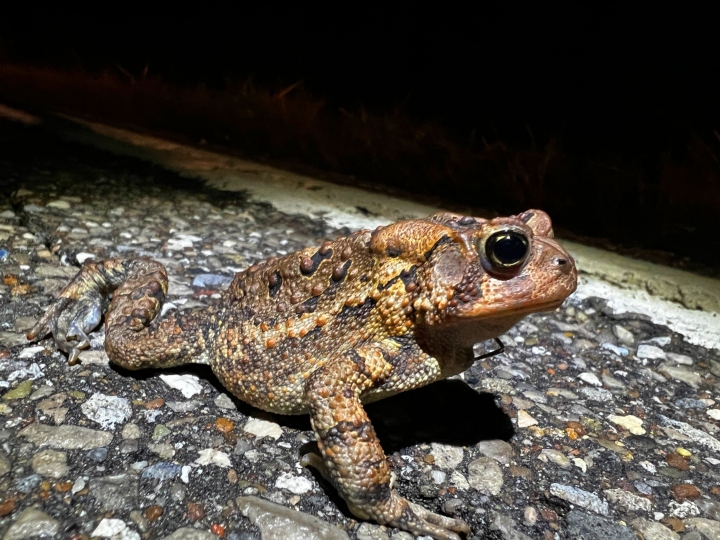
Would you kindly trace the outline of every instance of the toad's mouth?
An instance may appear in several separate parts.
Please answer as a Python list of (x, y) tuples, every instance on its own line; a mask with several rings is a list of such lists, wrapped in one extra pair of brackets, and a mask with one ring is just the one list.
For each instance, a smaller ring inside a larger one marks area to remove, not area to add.
[(509, 304), (502, 307), (494, 306), (493, 308), (480, 311), (469, 311), (461, 314), (460, 318), (472, 318), (480, 320), (485, 319), (490, 319), (519, 318), (529, 314), (540, 312), (552, 311), (560, 307), (567, 298), (563, 298), (550, 300), (531, 304), (525, 303), (520, 305), (514, 304)]

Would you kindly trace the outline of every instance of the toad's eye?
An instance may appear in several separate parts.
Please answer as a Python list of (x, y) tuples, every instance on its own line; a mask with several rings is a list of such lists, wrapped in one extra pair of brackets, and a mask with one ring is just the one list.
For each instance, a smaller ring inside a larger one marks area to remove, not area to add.
[(527, 257), (529, 252), (529, 240), (523, 233), (512, 230), (505, 230), (494, 233), (490, 236), (485, 243), (485, 253), (488, 261), (494, 270), (499, 271), (510, 270), (523, 264)]

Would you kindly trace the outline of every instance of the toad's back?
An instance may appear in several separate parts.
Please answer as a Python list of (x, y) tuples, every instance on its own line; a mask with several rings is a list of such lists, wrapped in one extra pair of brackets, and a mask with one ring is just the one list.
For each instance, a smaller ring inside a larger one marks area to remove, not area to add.
[[(263, 409), (290, 414), (308, 412), (302, 398), (304, 384), (312, 372), (339, 351), (352, 348), (369, 339), (383, 338), (384, 329), (375, 312), (379, 281), (378, 261), (370, 256), (370, 231), (361, 231), (347, 237), (323, 244), (320, 248), (310, 248), (279, 258), (264, 260), (236, 276), (222, 300), (218, 309), (212, 356), (215, 371), (225, 385), (241, 398)], [(395, 266), (403, 267), (399, 258)]]

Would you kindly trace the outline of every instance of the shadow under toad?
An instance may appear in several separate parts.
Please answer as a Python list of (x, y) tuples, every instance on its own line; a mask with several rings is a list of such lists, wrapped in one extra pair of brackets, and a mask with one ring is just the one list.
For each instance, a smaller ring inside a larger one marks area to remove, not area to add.
[[(458, 446), (471, 446), (481, 441), (496, 439), (509, 440), (515, 432), (509, 417), (496, 403), (494, 395), (489, 393), (478, 393), (461, 380), (443, 380), (418, 389), (402, 393), (364, 406), (386, 453), (390, 454), (417, 444), (433, 442)], [(143, 380), (163, 374), (176, 373), (191, 373), (207, 381), (220, 392), (227, 393), (242, 414), (275, 422), (285, 427), (307, 431), (312, 430), (308, 415), (287, 416), (270, 413), (253, 407), (231, 395), (221, 384), (208, 366), (190, 365), (174, 369), (131, 371), (110, 365), (120, 376)]]

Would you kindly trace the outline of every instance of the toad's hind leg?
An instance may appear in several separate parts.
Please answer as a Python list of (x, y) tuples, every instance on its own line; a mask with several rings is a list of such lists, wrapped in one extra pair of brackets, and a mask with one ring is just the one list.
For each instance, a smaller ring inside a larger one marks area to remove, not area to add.
[(148, 259), (111, 259), (106, 261), (86, 263), (75, 277), (61, 292), (58, 298), (28, 334), (29, 340), (51, 332), (58, 347), (68, 354), (71, 362), (77, 358), (79, 351), (89, 345), (87, 334), (99, 324), (103, 304), (112, 292), (113, 298), (106, 315), (106, 335), (105, 348), (112, 362), (128, 369), (138, 369), (150, 367), (166, 367), (191, 362), (206, 363), (205, 341), (207, 336), (195, 313), (170, 312), (163, 320), (155, 319), (162, 307), (168, 287), (167, 273), (161, 264)]

